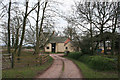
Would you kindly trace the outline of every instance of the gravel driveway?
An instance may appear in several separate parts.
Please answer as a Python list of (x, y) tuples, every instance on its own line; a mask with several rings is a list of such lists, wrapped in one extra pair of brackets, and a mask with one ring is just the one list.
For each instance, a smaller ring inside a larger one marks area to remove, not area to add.
[(77, 66), (70, 60), (69, 60), (60, 56), (64, 55), (62, 54), (50, 54), (50, 55), (54, 60), (54, 61), (51, 67), (43, 73), (38, 76), (38, 78), (83, 78), (81, 73)]

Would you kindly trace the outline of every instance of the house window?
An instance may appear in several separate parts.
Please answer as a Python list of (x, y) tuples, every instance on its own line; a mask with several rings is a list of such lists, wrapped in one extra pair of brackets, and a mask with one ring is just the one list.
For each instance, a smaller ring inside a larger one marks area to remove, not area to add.
[(68, 49), (68, 47), (65, 48)]
[(49, 49), (49, 47), (46, 48)]

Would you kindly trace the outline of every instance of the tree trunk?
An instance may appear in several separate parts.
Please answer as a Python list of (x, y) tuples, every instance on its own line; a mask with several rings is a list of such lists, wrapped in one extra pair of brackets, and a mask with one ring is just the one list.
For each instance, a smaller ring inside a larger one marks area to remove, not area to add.
[(37, 6), (35, 4), (35, 8), (34, 6), (28, 13), (28, 0), (26, 0), (26, 7), (25, 14), (23, 18), (24, 19), (23, 22), (23, 26), (21, 39), (18, 52), (18, 56), (20, 56), (22, 47), (22, 45), (24, 38), (25, 30), (27, 17), (34, 9), (36, 9)]
[(104, 47), (104, 54), (107, 54), (106, 48), (106, 44), (104, 39), (103, 43)]
[(104, 54), (108, 54), (106, 52), (106, 45), (105, 40), (103, 36), (104, 36), (103, 33), (103, 21), (105, 20), (103, 20), (101, 25), (100, 36), (102, 41), (103, 41), (104, 53)]
[(11, 49), (10, 44), (10, 16), (11, 4), (11, 0), (10, 0), (9, 4), (8, 15), (8, 52), (10, 55), (11, 50), (10, 52)]
[[(119, 42), (119, 47), (118, 51), (119, 49), (118, 54), (118, 75), (120, 80), (120, 41)], [(118, 2), (118, 21), (120, 21), (120, 2)], [(119, 35), (119, 40), (120, 40), (120, 36)], [(119, 23), (118, 25), (120, 25)]]
[(90, 23), (90, 29), (91, 41), (91, 52), (93, 55), (94, 50), (93, 52), (93, 38), (92, 27), (92, 23)]
[(39, 47), (40, 45), (40, 38), (42, 30), (43, 23), (45, 10), (48, 2), (45, 2), (45, 5), (43, 9), (43, 14), (42, 15), (40, 27), (39, 34)]
[(39, 32), (38, 28), (39, 16), (40, 4), (40, 2), (38, 2), (38, 8), (37, 15), (36, 28), (36, 45), (35, 50), (35, 54), (39, 54), (39, 50), (40, 52), (39, 47), (39, 37), (38, 32)]
[(26, 0), (26, 9), (24, 18), (23, 23), (23, 27), (21, 39), (18, 52), (18, 56), (20, 56), (22, 45), (24, 37), (26, 24), (27, 16), (28, 6), (28, 2)]
[(99, 43), (99, 41), (98, 41), (94, 49), (94, 51), (96, 51), (98, 47)]
[(43, 12), (41, 22), (40, 26), (39, 37), (40, 37), (42, 29), (42, 28), (44, 17), (45, 10), (48, 2), (45, 2), (45, 7), (43, 8)]
[(114, 46), (115, 42), (115, 38), (116, 39), (114, 35), (114, 34), (116, 30), (117, 23), (118, 17), (118, 13), (116, 12), (115, 18), (112, 19), (114, 20), (115, 19), (116, 20), (112, 22), (116, 22), (113, 24), (113, 31), (112, 29), (113, 37), (111, 43), (111, 52), (113, 56), (115, 51), (115, 49), (114, 51), (115, 45)]
[(111, 54), (114, 55), (114, 47), (115, 47), (114, 43), (115, 43), (114, 39), (112, 39), (111, 44)]
[(16, 35), (15, 48), (14, 52), (15, 54), (18, 48), (19, 36), (19, 29), (20, 28), (16, 29)]
[(12, 48), (16, 47), (14, 45), (14, 34), (15, 36), (14, 32), (14, 28), (12, 28)]
[[(119, 72), (118, 74), (118, 76), (120, 76), (120, 42), (119, 42), (119, 49), (118, 49), (119, 51), (118, 51), (118, 72)], [(119, 36), (119, 40), (120, 40), (120, 36)], [(120, 3), (119, 3), (120, 6)], [(119, 78), (120, 78), (120, 77)]]
[(15, 47), (14, 54), (16, 54), (18, 47), (19, 37), (19, 33), (20, 25), (19, 18), (17, 16), (17, 21), (18, 23), (16, 27), (17, 27), (16, 30), (16, 31), (15, 38), (16, 36), (15, 42), (15, 46), (14, 44)]

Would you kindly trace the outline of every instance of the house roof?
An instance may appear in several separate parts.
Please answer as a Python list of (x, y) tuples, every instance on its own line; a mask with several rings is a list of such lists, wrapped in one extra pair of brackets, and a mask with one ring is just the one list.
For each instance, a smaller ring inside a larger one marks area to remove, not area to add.
[(64, 43), (65, 46), (69, 41), (70, 43), (70, 41), (69, 37)]
[(65, 37), (55, 37), (55, 36), (51, 38), (50, 43), (63, 43), (68, 39)]

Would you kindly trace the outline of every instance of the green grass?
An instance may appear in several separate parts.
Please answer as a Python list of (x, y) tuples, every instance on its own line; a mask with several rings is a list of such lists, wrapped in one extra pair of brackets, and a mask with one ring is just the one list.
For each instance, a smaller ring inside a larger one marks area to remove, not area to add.
[(77, 65), (81, 70), (84, 77), (85, 78), (118, 78), (118, 73), (114, 72), (106, 71), (100, 71), (94, 70), (89, 67), (85, 64), (77, 60), (70, 58), (66, 57), (71, 60), (76, 64), (77, 64)]
[[(37, 54), (33, 55), (34, 51), (22, 50), (20, 57), (17, 56), (17, 54), (14, 54), (14, 68), (13, 69), (9, 69), (3, 70), (2, 75), (3, 78), (34, 78), (38, 73), (43, 71), (47, 69), (52, 63), (53, 59), (50, 57), (49, 56), (49, 60), (45, 63), (41, 65), (40, 66), (40, 62), (36, 62), (36, 61), (40, 61), (40, 56)], [(4, 53), (2, 54), (6, 53), (8, 52), (4, 50), (2, 53)], [(17, 59), (20, 58), (20, 60)], [(13, 50), (12, 51), (13, 53)]]
[(63, 60), (63, 62), (62, 73), (64, 70), (65, 64)]
[[(25, 51), (23, 49), (19, 58), (16, 53), (15, 55), (14, 53), (14, 68), (23, 67), (24, 67), (28, 66), (29, 63), (29, 67), (30, 66), (34, 66), (39, 63), (36, 62), (37, 59), (35, 58), (39, 57), (38, 54), (34, 55), (33, 54), (32, 55), (33, 51)], [(8, 64), (10, 62), (3, 62), (3, 64)], [(8, 66), (10, 67), (10, 65), (7, 65), (3, 66), (4, 68)], [(5, 52), (2, 54), (6, 53), (6, 51), (2, 51)], [(20, 58), (20, 60), (17, 59)], [(9, 58), (8, 61), (10, 61)]]
[(40, 66), (24, 67), (22, 68), (17, 68), (5, 70), (3, 70), (2, 75), (3, 78), (33, 78), (39, 73), (43, 72), (45, 70), (52, 64), (53, 60), (50, 56), (50, 59), (48, 60), (49, 61), (44, 64)]

